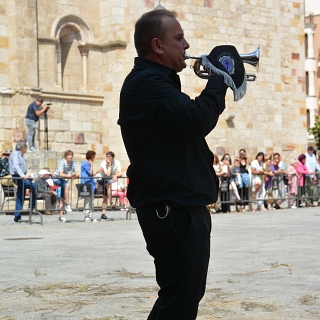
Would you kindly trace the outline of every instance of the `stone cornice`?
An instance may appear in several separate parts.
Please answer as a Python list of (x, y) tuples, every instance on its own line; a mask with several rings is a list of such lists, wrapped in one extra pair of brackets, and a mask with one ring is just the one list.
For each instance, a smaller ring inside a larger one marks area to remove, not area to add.
[(33, 92), (32, 91), (31, 96), (38, 96), (44, 99), (53, 99), (62, 100), (77, 101), (94, 102), (103, 103), (104, 99), (104, 95), (94, 94), (89, 94), (72, 93), (57, 91), (50, 91), (42, 90), (40, 96), (39, 93)]
[(114, 40), (116, 41), (112, 41), (101, 43), (82, 43), (80, 42), (79, 46), (89, 48), (89, 49), (94, 48), (103, 50), (104, 49), (125, 49), (128, 43), (120, 40)]
[(53, 37), (41, 37), (39, 36), (38, 38), (39, 42), (48, 43), (56, 44), (58, 43), (58, 39)]
[(15, 94), (16, 92), (17, 91), (11, 88), (4, 87), (0, 87), (0, 95), (11, 95), (11, 96)]

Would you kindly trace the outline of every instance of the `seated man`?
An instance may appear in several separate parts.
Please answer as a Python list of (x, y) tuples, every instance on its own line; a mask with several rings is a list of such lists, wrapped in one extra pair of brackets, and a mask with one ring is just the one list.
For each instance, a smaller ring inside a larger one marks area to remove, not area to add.
[(60, 212), (59, 221), (64, 222), (67, 220), (63, 216), (64, 211), (62, 210), (63, 208), (68, 212), (72, 211), (69, 201), (70, 189), (69, 179), (75, 179), (79, 177), (79, 173), (77, 170), (75, 162), (73, 160), (73, 151), (67, 150), (64, 154), (64, 159), (62, 159), (58, 167), (55, 172), (54, 176), (55, 176), (54, 182), (57, 186), (61, 187), (60, 202), (60, 207), (61, 211)]
[[(30, 205), (31, 208), (34, 209), (36, 200), (35, 189), (36, 188), (35, 183), (32, 183), (28, 180), (26, 163), (23, 157), (27, 150), (27, 145), (26, 141), (20, 140), (16, 146), (16, 150), (12, 152), (9, 158), (9, 167), (10, 173), (13, 177), (13, 181), (18, 187), (17, 189), (16, 208), (17, 211), (14, 214), (14, 222), (21, 222), (21, 211), (23, 208), (24, 201), (26, 189), (31, 189), (31, 194), (30, 199), (32, 199), (32, 206)], [(14, 179), (18, 177), (21, 179)]]
[(53, 189), (51, 189), (49, 184), (48, 183), (48, 179), (50, 179), (50, 173), (47, 169), (43, 169), (39, 171), (39, 176), (35, 181), (36, 186), (37, 196), (43, 197), (43, 198), (45, 202), (45, 210), (46, 208), (45, 214), (53, 214), (54, 212), (50, 211), (56, 209), (57, 199), (57, 197)]

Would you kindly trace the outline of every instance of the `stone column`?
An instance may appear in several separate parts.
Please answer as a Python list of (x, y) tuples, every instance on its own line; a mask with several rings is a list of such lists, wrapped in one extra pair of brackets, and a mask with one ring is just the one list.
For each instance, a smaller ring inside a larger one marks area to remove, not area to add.
[(85, 45), (79, 45), (79, 49), (81, 53), (82, 59), (83, 78), (83, 88), (85, 91), (88, 87), (88, 71), (87, 67), (89, 48), (84, 46)]
[(57, 73), (56, 84), (58, 88), (58, 90), (62, 90), (62, 73), (61, 56), (61, 50), (60, 43), (59, 41), (56, 45), (56, 63)]

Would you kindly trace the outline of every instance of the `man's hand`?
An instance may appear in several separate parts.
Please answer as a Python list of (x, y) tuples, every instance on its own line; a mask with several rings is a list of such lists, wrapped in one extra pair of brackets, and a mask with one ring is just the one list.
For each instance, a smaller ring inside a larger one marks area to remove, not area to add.
[(28, 178), (28, 175), (24, 175), (21, 177), (25, 180), (29, 179)]
[[(234, 46), (226, 45), (214, 47), (207, 58), (213, 66), (208, 65), (207, 67), (212, 69), (213, 72), (218, 75), (224, 76), (224, 81), (226, 85), (230, 87), (233, 91), (234, 97), (234, 101), (238, 101), (245, 95), (246, 91), (246, 75), (245, 70), (242, 59), (237, 50)], [(204, 63), (206, 66), (206, 58)]]

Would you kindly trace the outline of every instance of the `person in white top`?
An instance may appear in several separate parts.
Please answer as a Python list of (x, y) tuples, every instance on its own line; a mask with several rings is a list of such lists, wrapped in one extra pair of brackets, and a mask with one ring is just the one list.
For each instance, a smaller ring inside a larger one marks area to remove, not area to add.
[(101, 161), (100, 168), (104, 169), (103, 170), (99, 175), (103, 178), (97, 182), (104, 186), (106, 193), (104, 192), (102, 207), (102, 218), (103, 220), (103, 215), (105, 215), (107, 203), (107, 200), (109, 200), (110, 205), (113, 210), (115, 208), (115, 204), (112, 203), (112, 195), (111, 184), (118, 181), (118, 178), (122, 177), (122, 173), (121, 166), (119, 161), (114, 159), (115, 158), (115, 154), (111, 151), (110, 151), (106, 153), (106, 160)]
[[(316, 185), (315, 187), (316, 176), (313, 174), (309, 174), (311, 175), (306, 175), (306, 198), (310, 197), (310, 206), (313, 207), (314, 198), (316, 194)], [(317, 165), (317, 161), (316, 157), (314, 153), (314, 148), (310, 145), (307, 150), (309, 151), (304, 155), (306, 156), (306, 160), (305, 164), (309, 172), (315, 172)]]
[(255, 188), (255, 190), (253, 194), (253, 197), (257, 199), (258, 209), (263, 211), (267, 209), (264, 208), (264, 199), (265, 195), (264, 182), (263, 184), (264, 178), (264, 172), (263, 168), (264, 158), (264, 154), (263, 152), (259, 152), (256, 157), (255, 160), (253, 160), (251, 164), (252, 178), (252, 184)]

